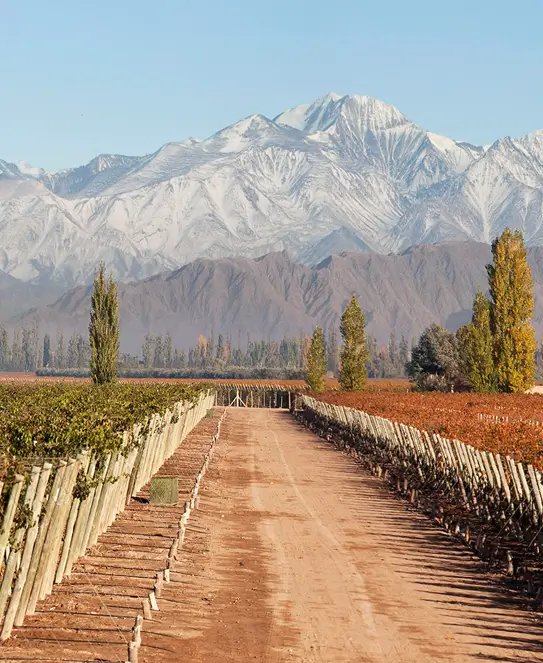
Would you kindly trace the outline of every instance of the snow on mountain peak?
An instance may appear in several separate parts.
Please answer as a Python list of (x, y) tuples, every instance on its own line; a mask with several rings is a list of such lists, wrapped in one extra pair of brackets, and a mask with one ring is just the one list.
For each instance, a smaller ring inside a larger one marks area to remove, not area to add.
[(408, 123), (407, 118), (397, 109), (391, 105), (371, 97), (360, 95), (352, 95), (340, 96), (334, 93), (330, 93), (308, 105), (302, 105), (288, 110), (274, 118), (275, 122), (301, 130), (308, 134), (332, 130), (338, 122), (370, 128), (386, 128)]
[(387, 252), (446, 239), (487, 241), (506, 225), (522, 229), (529, 242), (543, 244), (543, 130), (519, 139), (502, 139), (487, 150), (426, 131), (405, 117), (397, 108), (370, 96), (328, 94), (310, 103), (286, 110), (272, 120), (256, 113), (202, 140), (191, 139), (169, 143), (142, 158), (103, 153), (85, 165), (52, 174), (27, 166), (0, 161), (0, 242), (0, 269), (29, 280), (44, 274), (70, 284), (86, 282), (101, 259), (121, 278), (136, 278), (180, 266), (199, 257), (215, 258), (233, 254), (256, 256), (285, 248), (295, 257), (307, 260), (339, 247)]
[(238, 153), (252, 145), (264, 145), (271, 141), (292, 136), (292, 128), (282, 127), (264, 116), (259, 114), (255, 114), (241, 120), (218, 132), (200, 144), (204, 150), (222, 153)]
[(441, 135), (430, 132), (427, 132), (428, 137), (432, 144), (438, 149), (444, 152), (447, 152), (456, 148), (457, 146), (456, 142), (451, 139)]
[(338, 103), (342, 97), (334, 93), (329, 93), (310, 104), (304, 104), (287, 110), (274, 118), (274, 122), (288, 126), (310, 134), (324, 129), (335, 117), (335, 111)]
[(350, 95), (342, 98), (341, 102), (342, 110), (342, 115), (350, 114), (358, 117), (369, 125), (388, 127), (409, 123), (409, 120), (394, 106), (372, 97), (359, 95)]
[(39, 177), (44, 174), (44, 170), (40, 168), (33, 167), (25, 161), (19, 161), (17, 165), (18, 169), (22, 174), (27, 175), (34, 177)]

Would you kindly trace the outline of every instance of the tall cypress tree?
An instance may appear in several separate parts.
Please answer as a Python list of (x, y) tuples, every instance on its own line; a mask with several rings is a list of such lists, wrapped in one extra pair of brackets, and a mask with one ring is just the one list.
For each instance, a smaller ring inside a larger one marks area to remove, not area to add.
[(526, 250), (521, 232), (507, 229), (492, 244), (493, 263), (487, 266), (491, 299), (490, 317), (493, 340), (493, 355), (496, 368), (498, 390), (506, 392), (523, 392), (534, 383), (536, 342), (533, 328), (530, 323), (534, 310), (533, 287), (531, 271), (526, 258)]
[(341, 367), (339, 378), (341, 388), (347, 391), (359, 391), (364, 388), (367, 377), (366, 361), (368, 356), (365, 333), (365, 317), (354, 294), (341, 317), (340, 330), (343, 341), (341, 352)]
[(306, 377), (305, 378), (307, 384), (312, 391), (321, 392), (324, 387), (324, 377), (326, 373), (327, 364), (326, 346), (323, 331), (317, 324), (313, 333), (310, 344), (307, 359)]
[(116, 286), (111, 276), (106, 280), (105, 275), (105, 267), (102, 263), (97, 274), (94, 279), (94, 288), (91, 301), (91, 312), (89, 330), (91, 353), (90, 367), (92, 380), (97, 384), (111, 383), (115, 380), (117, 372), (117, 365), (119, 350), (119, 331), (118, 304)]

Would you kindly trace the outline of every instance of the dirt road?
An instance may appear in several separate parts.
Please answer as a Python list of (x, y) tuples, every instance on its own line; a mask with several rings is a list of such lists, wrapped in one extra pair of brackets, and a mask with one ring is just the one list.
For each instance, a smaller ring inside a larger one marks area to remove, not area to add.
[(496, 661), (507, 663), (543, 661), (543, 629), (540, 619), (526, 608), (524, 598), (487, 574), (474, 556), (384, 488), (378, 480), (362, 473), (355, 463), (301, 427), (285, 412), (266, 410), (229, 409), (217, 454), (203, 484), (200, 509), (194, 515), (176, 572), (166, 586), (154, 622), (145, 621), (140, 661), (151, 663), (190, 661), (194, 663), (262, 661), (409, 663)]

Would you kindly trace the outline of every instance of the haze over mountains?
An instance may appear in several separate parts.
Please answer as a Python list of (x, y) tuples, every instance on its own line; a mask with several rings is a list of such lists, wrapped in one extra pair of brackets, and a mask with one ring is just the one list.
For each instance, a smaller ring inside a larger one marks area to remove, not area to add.
[[(199, 259), (175, 271), (163, 273), (140, 282), (119, 285), (122, 349), (138, 354), (144, 335), (149, 331), (154, 334), (169, 331), (179, 348), (194, 345), (198, 333), (231, 334), (235, 344), (240, 330), (244, 345), (247, 332), (252, 339), (273, 338), (311, 332), (317, 322), (326, 327), (337, 324), (350, 295), (357, 294), (366, 313), (368, 332), (374, 334), (381, 343), (386, 343), (392, 329), (410, 340), (435, 321), (454, 329), (470, 320), (473, 297), (477, 287), (486, 288), (487, 280), (485, 266), (491, 259), (490, 246), (471, 242), (414, 247), (401, 255), (383, 255), (368, 253), (343, 254), (329, 258), (314, 268), (295, 263), (284, 253), (276, 253), (254, 260), (245, 258)], [(51, 306), (42, 306), (12, 320), (11, 325), (31, 324), (37, 316), (42, 331), (55, 332), (60, 327), (70, 334), (74, 329), (86, 334), (90, 307), (90, 287), (80, 287), (65, 294)], [(528, 254), (534, 275), (536, 311), (534, 322), (538, 333), (543, 332), (543, 248), (532, 248)]]
[[(392, 106), (368, 97), (328, 95), (310, 104), (285, 111), (273, 119), (252, 115), (204, 140), (191, 139), (162, 146), (155, 154), (139, 157), (101, 154), (86, 166), (50, 174), (28, 165), (0, 162), (0, 267), (7, 275), (35, 283), (52, 282), (62, 289), (88, 282), (98, 262), (104, 260), (119, 278), (128, 281), (179, 268), (197, 258), (252, 257), (285, 250), (296, 260), (310, 266), (339, 251), (400, 252), (414, 245), (450, 241), (488, 242), (507, 225), (522, 229), (529, 245), (543, 245), (543, 131), (517, 139), (503, 138), (486, 149), (432, 134), (413, 123)], [(388, 259), (379, 255), (340, 259), (355, 262), (361, 271)], [(294, 266), (305, 284), (326, 272)], [(215, 263), (213, 271), (227, 268), (221, 265), (247, 265), (241, 260)], [(206, 261), (187, 267), (185, 271), (212, 269)], [(185, 279), (184, 272), (160, 279)], [(152, 279), (140, 288), (154, 288)], [(298, 328), (301, 321), (295, 317), (293, 324)], [(399, 257), (398, 266), (409, 260)], [(253, 264), (262, 266), (271, 258)]]

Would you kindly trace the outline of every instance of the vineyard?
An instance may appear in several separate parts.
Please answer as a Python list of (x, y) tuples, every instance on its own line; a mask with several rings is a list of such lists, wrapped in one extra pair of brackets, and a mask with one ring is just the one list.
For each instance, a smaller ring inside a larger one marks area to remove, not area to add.
[[(543, 511), (542, 396), (413, 393), (404, 381), (371, 381), (363, 394), (340, 393), (334, 382), (317, 401), (300, 381), (217, 381), (195, 384), (179, 381), (129, 381), (98, 387), (84, 381), (29, 380), (0, 382), (0, 660), (117, 661), (171, 663), (181, 656), (194, 661), (222, 660), (223, 647), (236, 646), (233, 656), (223, 660), (240, 660), (260, 629), (261, 647), (250, 658), (268, 660), (271, 628), (283, 642), (270, 608), (267, 627), (261, 622), (269, 604), (278, 599), (268, 576), (288, 564), (292, 578), (298, 578), (299, 588), (289, 599), (293, 621), (302, 632), (322, 610), (330, 627), (319, 630), (319, 642), (331, 652), (337, 650), (337, 633), (349, 623), (351, 596), (365, 571), (380, 580), (365, 600), (380, 607), (383, 582), (411, 608), (413, 623), (425, 623), (434, 611), (422, 612), (417, 592), (426, 572), (420, 571), (421, 547), (431, 542), (435, 562), (444, 574), (435, 593), (451, 592), (449, 567), (451, 551), (435, 533), (439, 529), (422, 523), (421, 510), (496, 568), (505, 569), (516, 584), (522, 583), (543, 608)], [(261, 544), (261, 512), (282, 543), (278, 548)], [(357, 621), (345, 636), (345, 647), (357, 637), (357, 655), (365, 650), (367, 638)], [(334, 462), (329, 451), (294, 418), (347, 453)], [(214, 486), (200, 495), (201, 482), (212, 457), (218, 466), (206, 477)], [(152, 500), (174, 481), (177, 500)], [(395, 569), (413, 568), (411, 590)], [(214, 636), (213, 658), (197, 658)], [(402, 495), (411, 503), (405, 512), (390, 492)], [(440, 623), (442, 645), (455, 635)], [(360, 472), (349, 456), (382, 480)], [(389, 628), (379, 636), (381, 644), (390, 640)], [(322, 536), (324, 523), (334, 541)], [(473, 563), (468, 555), (464, 561), (472, 574)], [(263, 505), (255, 511), (255, 493)], [(207, 584), (213, 572), (216, 584)]]
[(207, 388), (182, 385), (151, 385), (117, 384), (106, 387), (60, 383), (37, 385), (5, 385), (0, 388), (0, 445), (3, 466), (0, 481), (0, 563), (1, 567), (0, 594), (1, 640), (8, 638), (14, 625), (21, 625), (26, 615), (34, 613), (37, 602), (50, 593), (54, 585), (70, 574), (72, 566), (111, 524), (131, 499), (149, 480), (212, 406), (214, 398)]
[(543, 468), (543, 396), (537, 395), (421, 393), (410, 392), (406, 393), (328, 393), (318, 398), (327, 403), (349, 407), (426, 431), (471, 444), (478, 449), (510, 456), (516, 460), (530, 463)]

